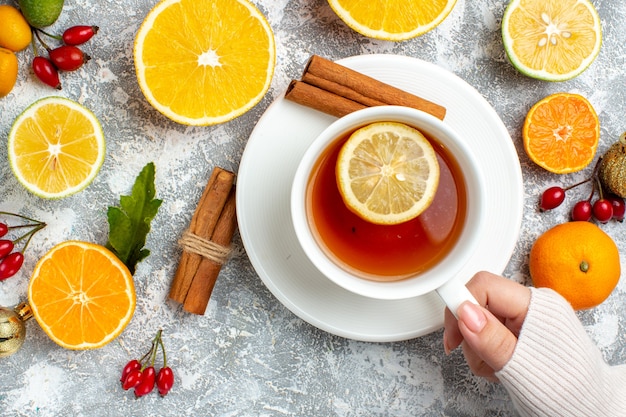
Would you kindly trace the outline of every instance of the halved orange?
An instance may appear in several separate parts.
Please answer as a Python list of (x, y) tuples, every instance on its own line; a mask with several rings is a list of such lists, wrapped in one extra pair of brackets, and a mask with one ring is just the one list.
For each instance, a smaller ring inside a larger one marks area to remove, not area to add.
[(377, 224), (399, 224), (415, 218), (431, 205), (437, 190), (440, 173), (436, 153), (431, 144), (420, 131), (404, 124), (395, 122), (376, 122), (363, 127), (354, 132), (343, 145), (339, 153), (336, 166), (336, 177), (339, 190), (346, 206), (356, 214), (365, 220)]
[(349, 27), (365, 36), (384, 40), (399, 41), (410, 39), (423, 34), (435, 28), (447, 17), (456, 4), (456, 0), (390, 0), (374, 1), (352, 0), (328, 0), (329, 4), (334, 11)]
[(134, 314), (136, 299), (133, 278), (128, 269), (115, 255), (103, 246), (87, 242), (73, 241), (66, 241), (55, 246), (39, 260), (32, 274), (28, 289), (28, 300), (34, 316), (43, 330), (51, 339), (64, 348), (78, 350), (100, 348), (115, 339), (125, 328)]
[(276, 59), (275, 42), (271, 28), (262, 13), (249, 0), (162, 0), (147, 15), (136, 36), (134, 47), (135, 68), (139, 85), (149, 103), (160, 112), (174, 121), (182, 124), (203, 126), (226, 122), (247, 112), (263, 98), (270, 86)]
[(557, 93), (546, 97), (533, 105), (526, 117), (522, 132), (525, 151), (531, 160), (548, 171), (559, 174), (570, 173), (582, 170), (593, 160), (598, 146), (600, 135), (600, 125), (597, 114), (589, 101), (581, 95), (566, 93)]
[(564, 81), (577, 76), (593, 62), (598, 54), (602, 43), (602, 32), (600, 19), (596, 10), (590, 0), (511, 0), (505, 11), (502, 22), (503, 45), (511, 63), (520, 72), (531, 77), (548, 81)]

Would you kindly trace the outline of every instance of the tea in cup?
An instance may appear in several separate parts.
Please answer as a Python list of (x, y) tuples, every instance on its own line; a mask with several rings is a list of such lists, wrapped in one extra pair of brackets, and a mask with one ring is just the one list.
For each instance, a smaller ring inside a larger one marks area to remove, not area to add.
[[(363, 296), (381, 299), (399, 299), (415, 297), (438, 289), (445, 293), (461, 294), (463, 299), (471, 297), (465, 287), (456, 284), (458, 276), (471, 257), (478, 245), (483, 218), (485, 199), (482, 173), (472, 152), (464, 142), (461, 136), (440, 120), (419, 110), (396, 106), (380, 106), (357, 111), (335, 121), (315, 139), (305, 153), (297, 169), (292, 186), (291, 203), (292, 218), (297, 237), (306, 255), (322, 274), (345, 289)], [(358, 129), (376, 122), (397, 122), (418, 130), (427, 138), (436, 154), (439, 167), (439, 182), (436, 193), (428, 208), (415, 218), (399, 224), (381, 225), (365, 220), (346, 205), (337, 185), (336, 162), (341, 148), (350, 135)]]

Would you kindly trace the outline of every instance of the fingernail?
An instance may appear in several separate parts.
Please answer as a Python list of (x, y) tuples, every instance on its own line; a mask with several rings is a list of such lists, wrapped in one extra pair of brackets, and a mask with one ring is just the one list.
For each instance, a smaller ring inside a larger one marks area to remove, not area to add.
[(449, 356), (451, 352), (448, 342), (447, 332), (444, 329), (443, 336), (443, 345), (446, 356)]
[(487, 323), (487, 319), (483, 311), (476, 305), (470, 302), (465, 302), (459, 307), (458, 314), (459, 318), (465, 325), (468, 329), (474, 333), (478, 333), (483, 330), (483, 329)]

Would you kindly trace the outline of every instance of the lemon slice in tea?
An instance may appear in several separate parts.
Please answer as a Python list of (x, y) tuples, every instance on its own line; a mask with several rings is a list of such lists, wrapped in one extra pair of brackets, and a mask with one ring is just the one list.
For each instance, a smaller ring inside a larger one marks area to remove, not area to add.
[(91, 183), (99, 171), (105, 157), (105, 139), (100, 123), (92, 112), (77, 102), (61, 97), (47, 97), (34, 103), (18, 116), (14, 122), (8, 137), (8, 155), (11, 167), (16, 177), (26, 189), (43, 198), (62, 198), (81, 191)]
[(420, 131), (402, 123), (392, 122), (378, 122), (363, 127), (354, 132), (341, 148), (336, 165), (336, 177), (340, 193), (347, 207), (365, 220), (377, 224), (397, 224), (413, 219), (423, 212), (432, 202), (438, 187), (440, 172), (436, 153), (429, 141)]

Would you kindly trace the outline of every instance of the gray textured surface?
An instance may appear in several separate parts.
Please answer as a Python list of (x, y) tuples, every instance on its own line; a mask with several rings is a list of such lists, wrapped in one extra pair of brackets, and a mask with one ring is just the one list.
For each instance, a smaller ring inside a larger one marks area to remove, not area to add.
[[(146, 162), (157, 163), (157, 194), (164, 202), (147, 243), (153, 255), (140, 265), (135, 276), (138, 300), (136, 314), (124, 334), (101, 350), (77, 352), (64, 350), (50, 341), (33, 320), (29, 322), (26, 344), (18, 354), (1, 360), (0, 411), (8, 416), (111, 416), (134, 415), (289, 416), (512, 416), (516, 415), (503, 388), (472, 377), (459, 351), (446, 358), (441, 345), (441, 330), (413, 340), (390, 343), (357, 342), (330, 335), (305, 323), (280, 304), (264, 286), (250, 264), (237, 234), (234, 241), (236, 253), (222, 271), (205, 317), (188, 315), (166, 297), (180, 254), (176, 241), (187, 225), (213, 166), (218, 165), (236, 171), (248, 136), (268, 105), (283, 92), (290, 79), (297, 78), (311, 53), (335, 59), (361, 54), (388, 53), (418, 57), (452, 71), (476, 88), (498, 112), (510, 132), (522, 164), (526, 196), (521, 236), (504, 275), (521, 282), (528, 282), (527, 255), (533, 240), (550, 226), (567, 220), (569, 203), (549, 214), (536, 212), (537, 194), (548, 186), (582, 179), (588, 171), (557, 178), (536, 167), (528, 160), (521, 145), (521, 126), (529, 106), (552, 92), (563, 91), (584, 94), (600, 114), (602, 136), (599, 153), (606, 149), (626, 128), (626, 113), (623, 26), (626, 19), (626, 2), (595, 0), (604, 28), (604, 44), (596, 62), (578, 78), (564, 83), (545, 83), (519, 75), (507, 62), (501, 43), (500, 24), (505, 4), (498, 0), (459, 1), (449, 17), (435, 30), (411, 41), (395, 43), (366, 39), (345, 26), (334, 14), (325, 0), (253, 0), (266, 16), (276, 35), (278, 59), (271, 90), (259, 105), (241, 117), (218, 127), (198, 128), (180, 126), (161, 116), (147, 104), (135, 80), (132, 51), (134, 35), (153, 2), (141, 0), (105, 1), (67, 0), (64, 11), (52, 31), (80, 23), (97, 24), (102, 30), (84, 49), (94, 58), (81, 70), (63, 76), (64, 89), (61, 94), (93, 109), (103, 124), (108, 146), (105, 163), (94, 183), (75, 197), (49, 202), (30, 195), (17, 183), (6, 162), (6, 138), (13, 119), (34, 100), (55, 93), (37, 82), (28, 70), (32, 51), (21, 52), (19, 83), (8, 97), (0, 100), (0, 196), (0, 210), (16, 211), (45, 221), (50, 225), (32, 242), (24, 269), (15, 277), (0, 284), (0, 305), (13, 306), (25, 298), (28, 277), (38, 257), (59, 241), (75, 239), (104, 243), (107, 231), (106, 206), (116, 204), (119, 193), (127, 193), (132, 179)], [(128, 360), (142, 355), (158, 327), (162, 329), (177, 383), (166, 399), (154, 394), (138, 400), (120, 388), (118, 380), (121, 369)], [(609, 299), (599, 307), (579, 315), (610, 363), (623, 363), (626, 358), (626, 284), (623, 279)], [(624, 252), (626, 248), (626, 225), (613, 223), (603, 226)], [(571, 200), (587, 195), (586, 189), (572, 193)]]

